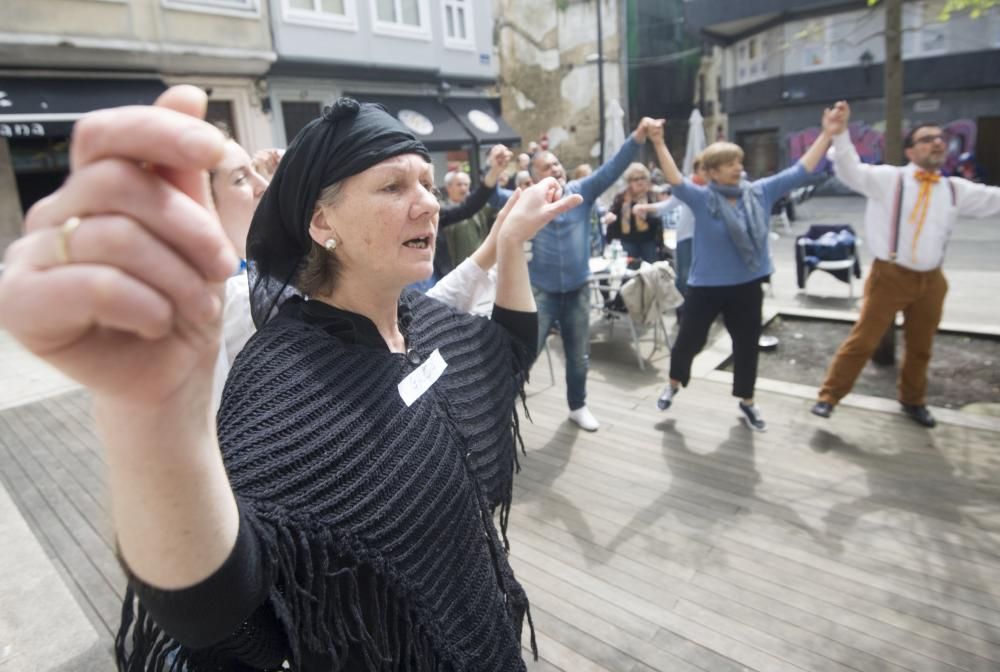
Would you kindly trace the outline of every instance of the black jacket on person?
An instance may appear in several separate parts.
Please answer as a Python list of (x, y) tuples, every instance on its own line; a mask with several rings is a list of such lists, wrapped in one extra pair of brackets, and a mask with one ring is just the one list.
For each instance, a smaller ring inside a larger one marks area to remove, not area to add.
[(446, 227), (465, 220), (475, 215), (486, 206), (490, 198), (496, 190), (496, 186), (490, 187), (481, 182), (475, 191), (471, 192), (462, 203), (451, 205), (442, 205), (439, 216), (439, 222), (434, 259), (433, 261), (435, 277), (441, 279), (456, 266), (451, 258), (443, 231)]

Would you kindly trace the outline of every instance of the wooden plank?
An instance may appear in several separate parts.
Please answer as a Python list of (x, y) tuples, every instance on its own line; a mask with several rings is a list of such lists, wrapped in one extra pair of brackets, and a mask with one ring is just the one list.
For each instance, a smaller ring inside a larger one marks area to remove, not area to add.
[[(740, 526), (732, 526), (711, 542), (717, 545), (727, 542), (735, 535), (743, 535), (735, 541), (742, 541), (740, 548), (751, 553), (762, 551), (769, 555), (802, 554), (797, 547), (803, 547), (811, 561), (810, 566), (830, 567), (835, 572), (861, 581), (935, 606), (946, 604), (954, 611), (984, 622), (996, 622), (995, 611), (997, 603), (981, 593), (951, 586), (930, 591), (925, 584), (934, 583), (926, 579), (921, 583), (905, 583), (896, 580), (893, 574), (901, 573), (893, 566), (877, 566), (873, 568), (853, 558), (844, 556), (837, 563), (826, 560), (829, 553), (826, 546), (783, 533), (770, 538), (772, 525), (768, 523), (750, 525), (741, 519)], [(558, 488), (564, 493), (569, 487), (594, 503), (594, 514), (622, 524), (629, 524), (629, 519), (610, 515), (621, 502), (634, 504), (640, 510), (635, 516), (646, 525), (675, 530), (681, 535), (713, 530), (715, 518), (701, 517), (699, 524), (693, 528), (662, 512), (644, 510), (651, 495), (640, 483), (617, 483), (607, 468), (591, 470), (589, 477), (576, 475), (581, 459), (561, 472)], [(530, 481), (531, 472), (526, 469), (519, 477)], [(855, 570), (850, 564), (858, 564), (861, 570)], [(983, 603), (991, 609), (982, 609), (979, 603)], [(971, 597), (972, 603), (966, 601)]]
[[(994, 584), (993, 579), (1000, 578), (998, 567), (977, 562), (966, 562), (952, 558), (963, 555), (963, 549), (955, 549), (950, 557), (940, 560), (926, 553), (918, 560), (913, 559), (911, 549), (904, 548), (888, 553), (876, 547), (866, 546), (860, 541), (848, 540), (854, 545), (850, 550), (859, 557), (892, 563), (893, 572), (901, 568), (912, 570), (915, 582), (924, 583), (923, 575), (968, 589), (964, 592), (975, 602), (980, 592), (1000, 593), (1000, 582)], [(770, 508), (771, 516), (779, 505), (747, 496), (748, 477), (745, 471), (741, 482), (728, 476), (716, 478), (715, 465), (711, 465), (708, 472), (689, 469), (685, 466), (675, 467), (668, 473), (672, 476), (682, 476), (681, 480), (696, 483), (698, 491), (750, 509)], [(582, 460), (600, 462), (605, 473), (613, 469), (615, 474), (623, 470), (638, 474), (656, 469), (656, 463), (644, 455), (631, 452), (628, 448), (616, 449), (613, 455), (603, 451), (587, 452)], [(780, 507), (785, 513), (782, 517), (802, 529), (811, 530), (801, 516), (788, 507)], [(671, 491), (681, 491), (692, 486), (671, 481)], [(628, 454), (628, 463), (615, 464), (619, 454)], [(548, 453), (556, 453), (562, 449), (557, 442), (553, 442)], [(978, 560), (987, 561), (991, 556), (984, 554)], [(761, 477), (750, 472), (751, 481)], [(891, 540), (882, 540), (882, 544), (888, 544)], [(951, 589), (949, 584), (943, 590)]]
[(28, 450), (20, 434), (24, 430), (10, 421), (9, 412), (0, 413), (0, 426), (3, 430), (3, 457), (0, 461), (8, 490), (36, 537), (41, 540), (54, 565), (63, 569), (75, 596), (83, 595), (84, 601), (79, 602), (85, 613), (96, 616), (100, 624), (99, 631), (111, 634), (117, 629), (120, 612), (120, 597), (77, 542), (60, 513), (65, 510), (64, 502), (59, 502), (58, 488), (26, 456)]

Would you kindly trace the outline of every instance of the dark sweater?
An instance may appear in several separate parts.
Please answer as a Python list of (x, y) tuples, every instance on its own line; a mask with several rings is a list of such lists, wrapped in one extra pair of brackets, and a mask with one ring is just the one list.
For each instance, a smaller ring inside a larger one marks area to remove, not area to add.
[[(434, 300), (408, 290), (400, 301), (400, 326), (407, 340), (408, 355), (390, 353), (369, 320), (319, 303), (292, 300), (249, 341), (230, 372), (218, 417), (220, 443), (241, 516), (236, 546), (222, 568), (199, 585), (180, 591), (161, 591), (130, 580), (139, 600), (127, 594), (118, 644), (119, 666), (127, 670), (158, 670), (171, 655), (188, 670), (275, 670), (288, 660), (292, 669), (306, 672), (340, 670), (522, 670), (520, 632), (528, 601), (510, 568), (491, 514), (498, 507), (503, 528), (509, 515), (517, 431), (515, 403), (534, 353), (536, 314), (495, 309), (493, 321), (458, 313)], [(438, 349), (448, 365), (441, 377), (407, 408), (395, 386)]]

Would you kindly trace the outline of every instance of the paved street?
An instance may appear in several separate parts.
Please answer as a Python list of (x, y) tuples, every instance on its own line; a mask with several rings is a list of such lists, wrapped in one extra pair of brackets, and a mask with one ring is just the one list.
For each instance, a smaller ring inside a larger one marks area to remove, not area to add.
[[(530, 594), (542, 657), (530, 670), (742, 670), (812, 672), (859, 670), (995, 670), (1000, 668), (1000, 468), (1000, 420), (940, 411), (941, 427), (926, 433), (901, 416), (890, 401), (855, 398), (827, 422), (807, 414), (812, 389), (764, 381), (759, 397), (772, 429), (766, 434), (751, 435), (738, 421), (725, 374), (713, 370), (726, 353), (724, 338), (699, 359), (698, 378), (667, 415), (653, 410), (667, 358), (663, 348), (651, 354), (645, 372), (637, 370), (626, 330), (596, 324), (589, 403), (604, 424), (598, 434), (584, 434), (566, 422), (559, 341), (551, 341), (552, 379), (544, 354), (533, 371), (528, 400), (533, 422), (523, 424), (527, 450), (517, 482), (510, 531), (513, 563)], [(0, 670), (112, 670), (109, 652), (123, 581), (114, 557), (101, 457), (84, 393), (18, 348), (6, 334), (0, 333), (0, 562)], [(999, 331), (995, 297), (1000, 287), (1000, 221), (962, 221), (950, 245), (947, 266), (951, 286), (944, 325)], [(863, 207), (859, 198), (817, 198), (802, 205), (793, 233), (774, 241), (776, 272), (767, 310), (853, 311), (845, 285), (815, 273), (804, 295), (794, 287), (793, 236), (812, 223), (856, 223)]]

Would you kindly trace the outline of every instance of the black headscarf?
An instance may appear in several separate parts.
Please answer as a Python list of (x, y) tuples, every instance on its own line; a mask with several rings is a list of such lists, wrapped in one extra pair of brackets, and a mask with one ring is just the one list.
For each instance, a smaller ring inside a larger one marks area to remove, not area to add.
[(291, 285), (312, 245), (309, 228), (318, 197), (324, 188), (361, 172), (389, 158), (413, 152), (430, 161), (429, 153), (422, 143), (380, 105), (360, 102), (344, 96), (323, 111), (323, 115), (306, 125), (290, 144), (254, 214), (247, 239), (248, 276), (252, 317), (257, 328), (265, 323), (282, 300), (295, 291)]

